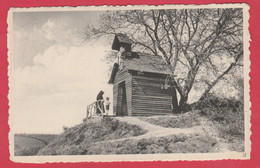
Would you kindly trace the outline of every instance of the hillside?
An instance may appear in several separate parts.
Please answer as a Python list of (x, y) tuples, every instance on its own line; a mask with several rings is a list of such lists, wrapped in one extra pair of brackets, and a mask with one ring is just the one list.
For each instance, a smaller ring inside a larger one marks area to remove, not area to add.
[(67, 130), (54, 140), (45, 147), (38, 152), (38, 155), (72, 155), (85, 154), (89, 152), (87, 148), (91, 146), (92, 144), (103, 141), (109, 141), (117, 139), (135, 137), (146, 133), (147, 131), (135, 125), (130, 124), (123, 122), (118, 121), (117, 119), (111, 118), (103, 118), (102, 122), (94, 120), (88, 120), (84, 123), (78, 125)]
[(14, 147), (15, 155), (18, 156), (27, 156), (36, 155), (39, 150), (44, 147), (50, 142), (56, 138), (57, 136), (58, 135), (50, 134), (15, 134), (14, 137)]
[(198, 111), (183, 114), (163, 116), (139, 117), (124, 117), (104, 118), (101, 122), (99, 121), (89, 120), (85, 122), (67, 130), (53, 141), (39, 151), (37, 155), (86, 155), (109, 154), (125, 154), (174, 153), (201, 153), (214, 152), (239, 151), (243, 150), (243, 142), (237, 140), (235, 144), (229, 142), (225, 139), (220, 137), (220, 133), (213, 122), (209, 120)]

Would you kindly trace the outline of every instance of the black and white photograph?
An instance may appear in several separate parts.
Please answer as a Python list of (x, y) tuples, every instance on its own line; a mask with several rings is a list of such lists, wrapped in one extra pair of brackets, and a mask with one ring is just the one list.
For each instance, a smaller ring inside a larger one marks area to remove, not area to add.
[(249, 49), (250, 36), (248, 31), (249, 7), (245, 4), (209, 4), (211, 5), (113, 6), (18, 8), (10, 8), (8, 15), (8, 56), (9, 66), (8, 70), (9, 82), (9, 120), (10, 130), (9, 135), (11, 160), (18, 162), (33, 162), (37, 163), (54, 162), (102, 161), (205, 160), (236, 159), (249, 159), (251, 150), (250, 133), (250, 117), (249, 74), (250, 70)]

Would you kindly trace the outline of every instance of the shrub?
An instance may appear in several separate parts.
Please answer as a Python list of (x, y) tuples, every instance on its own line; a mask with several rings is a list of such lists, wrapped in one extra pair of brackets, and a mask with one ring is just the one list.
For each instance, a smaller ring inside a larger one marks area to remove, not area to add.
[(69, 129), (68, 127), (64, 126), (63, 127), (64, 132), (65, 131)]
[(243, 138), (244, 136), (244, 104), (242, 99), (237, 100), (235, 99), (220, 98), (215, 96), (211, 94), (201, 102), (199, 104), (198, 103), (196, 108), (198, 108), (202, 110), (202, 114), (212, 121), (218, 126), (220, 133), (223, 138), (230, 138), (230, 136), (235, 137)]

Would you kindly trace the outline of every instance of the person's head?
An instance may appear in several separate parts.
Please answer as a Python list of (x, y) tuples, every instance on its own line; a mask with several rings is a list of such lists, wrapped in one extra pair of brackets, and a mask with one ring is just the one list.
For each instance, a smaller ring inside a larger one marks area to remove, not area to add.
[(102, 94), (103, 96), (104, 93), (101, 89), (100, 94)]
[(106, 97), (106, 100), (109, 100), (109, 97)]

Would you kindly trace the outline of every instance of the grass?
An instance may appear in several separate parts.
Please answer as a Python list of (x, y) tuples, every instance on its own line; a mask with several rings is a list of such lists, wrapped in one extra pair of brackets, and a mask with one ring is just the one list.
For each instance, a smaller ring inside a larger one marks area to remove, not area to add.
[(57, 135), (49, 134), (15, 134), (14, 137), (14, 152), (15, 156), (29, 156), (36, 155), (40, 149), (44, 147), (51, 141), (57, 137)]
[(126, 138), (141, 135), (147, 132), (134, 125), (130, 125), (111, 118), (106, 118), (101, 122), (87, 122), (74, 127), (67, 130), (58, 138), (53, 141), (48, 145), (39, 151), (37, 155), (99, 155), (122, 154), (144, 154), (167, 153), (205, 153), (214, 151), (217, 141), (213, 138), (207, 135), (195, 134), (184, 135), (184, 134), (173, 135), (165, 137), (157, 137), (145, 139), (134, 139), (114, 141), (111, 142), (110, 140), (115, 140), (121, 138)]
[(140, 119), (147, 122), (152, 124), (157, 125), (164, 127), (171, 128), (189, 128), (200, 125), (200, 121), (199, 118), (200, 116), (196, 113), (185, 113), (187, 114), (175, 115), (159, 116), (143, 117), (139, 117), (139, 119)]
[(94, 146), (90, 146), (85, 149), (86, 154), (138, 154), (173, 153), (206, 153), (212, 151), (216, 141), (210, 137), (193, 134), (188, 136), (179, 134), (181, 135), (171, 135), (173, 136), (155, 138), (135, 140), (129, 140), (113, 143), (99, 144)]
[(179, 134), (181, 135), (174, 135), (166, 137), (155, 138), (135, 140), (128, 140), (113, 142), (99, 143), (84, 145), (79, 145), (65, 146), (62, 154), (67, 155), (99, 155), (122, 154), (138, 154), (173, 153), (205, 153), (213, 151), (217, 141), (210, 137), (193, 134), (188, 136)]
[[(122, 138), (126, 138), (141, 135), (148, 132), (135, 125), (131, 125), (123, 122), (119, 122), (118, 120), (111, 118), (105, 118), (100, 122), (93, 122), (89, 120), (72, 128), (67, 129), (66, 131), (48, 145), (39, 151), (38, 155), (53, 155), (81, 153), (80, 146), (87, 146), (93, 143), (103, 141), (117, 139)], [(78, 153), (73, 149), (78, 150)]]

